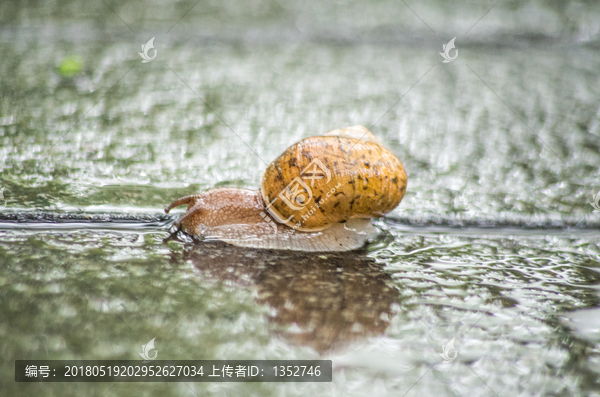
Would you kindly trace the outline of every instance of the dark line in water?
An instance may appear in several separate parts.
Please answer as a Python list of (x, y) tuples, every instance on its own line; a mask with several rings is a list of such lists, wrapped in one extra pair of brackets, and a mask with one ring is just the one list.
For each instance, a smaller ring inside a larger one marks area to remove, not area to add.
[[(8, 212), (0, 214), (0, 230), (39, 231), (66, 230), (113, 230), (137, 232), (142, 231), (169, 231), (180, 214), (169, 215), (162, 213), (142, 213), (138, 214), (118, 213), (62, 213), (40, 212)], [(385, 224), (402, 229), (408, 232), (439, 232), (454, 233), (459, 232), (500, 234), (513, 233), (518, 234), (537, 231), (543, 231), (551, 234), (569, 229), (569, 233), (590, 232), (600, 231), (600, 221), (583, 220), (578, 223), (576, 219), (549, 219), (503, 218), (495, 219), (475, 218), (431, 217), (411, 216), (397, 217), (389, 216), (382, 219)]]
[(152, 230), (161, 231), (167, 231), (171, 227), (179, 215), (167, 215), (163, 213), (150, 214), (88, 213), (60, 213), (38, 212), (14, 212), (12, 213), (0, 213), (0, 230), (33, 230), (37, 231), (48, 230), (76, 230), (80, 229), (87, 230), (92, 229), (134, 231), (148, 231)]
[(600, 221), (596, 220), (569, 218), (565, 219), (547, 218), (541, 219), (537, 218), (517, 217), (500, 217), (496, 219), (472, 217), (474, 218), (448, 217), (437, 216), (425, 217), (418, 216), (402, 217), (388, 216), (384, 218), (388, 224), (413, 227), (439, 227), (450, 228), (505, 229), (544, 230), (562, 230), (571, 228), (575, 230), (596, 230), (600, 231)]

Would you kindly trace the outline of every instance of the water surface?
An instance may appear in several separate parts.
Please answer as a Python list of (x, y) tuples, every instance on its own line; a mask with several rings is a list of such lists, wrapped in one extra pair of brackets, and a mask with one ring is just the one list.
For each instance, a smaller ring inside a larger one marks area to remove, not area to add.
[[(595, 2), (466, 2), (462, 4), (337, 1), (292, 3), (273, 1), (230, 2), (126, 3), (99, 2), (27, 3), (8, 1), (0, 5), (0, 186), (3, 196), (0, 218), (0, 382), (7, 395), (70, 396), (192, 396), (421, 395), (460, 396), (600, 395), (600, 330), (599, 317), (600, 259), (599, 216), (588, 203), (598, 187), (600, 156), (600, 10)], [(403, 162), (410, 178), (405, 199), (386, 219), (375, 222), (381, 235), (362, 251), (344, 254), (305, 254), (241, 249), (214, 242), (165, 241), (171, 219), (160, 213), (176, 197), (219, 186), (258, 188), (265, 165), (299, 139), (357, 123), (369, 127)], [(137, 359), (141, 346), (154, 337), (160, 359), (332, 359), (335, 367), (332, 384), (16, 384), (13, 377), (15, 359)], [(81, 73), (65, 77), (58, 65), (72, 55), (82, 60)], [(155, 37), (156, 59), (144, 65), (137, 53), (151, 37)], [(442, 45), (456, 35), (457, 60), (442, 64)], [(453, 338), (458, 358), (444, 365), (440, 352)]]

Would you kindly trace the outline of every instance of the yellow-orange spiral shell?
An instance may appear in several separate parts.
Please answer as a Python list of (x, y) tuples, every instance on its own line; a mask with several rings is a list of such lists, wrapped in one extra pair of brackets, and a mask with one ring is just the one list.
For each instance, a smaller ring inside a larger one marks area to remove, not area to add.
[(322, 230), (337, 222), (343, 222), (351, 218), (368, 218), (381, 216), (395, 208), (400, 202), (405, 194), (407, 183), (407, 176), (401, 161), (364, 127), (356, 126), (329, 132), (323, 136), (307, 138), (293, 145), (267, 167), (262, 180), (261, 193), (267, 209), (278, 221), (300, 231), (313, 231)]

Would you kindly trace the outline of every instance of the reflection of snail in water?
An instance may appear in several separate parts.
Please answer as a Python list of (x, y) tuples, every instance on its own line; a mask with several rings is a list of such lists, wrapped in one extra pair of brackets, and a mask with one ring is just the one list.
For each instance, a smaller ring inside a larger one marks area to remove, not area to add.
[[(395, 314), (394, 303), (401, 303), (398, 290), (391, 285), (393, 279), (384, 269), (384, 265), (366, 256), (361, 251), (334, 253), (319, 256), (312, 253), (248, 249), (236, 247), (216, 240), (203, 244), (187, 246), (182, 253), (173, 253), (173, 259), (178, 262), (182, 259), (191, 262), (198, 271), (198, 279), (205, 285), (241, 286), (245, 289), (253, 288), (256, 292), (256, 302), (260, 305), (266, 305), (274, 309), (268, 315), (270, 332), (294, 344), (309, 346), (323, 354), (343, 350), (348, 344), (359, 343), (366, 338), (379, 336), (385, 332)], [(251, 313), (265, 313), (260, 310), (250, 310), (247, 316)]]
[(372, 133), (362, 126), (355, 126), (329, 132), (321, 136), (307, 138), (293, 145), (268, 166), (263, 176), (261, 190), (257, 191), (234, 188), (220, 188), (181, 198), (172, 203), (164, 211), (168, 213), (174, 207), (187, 204), (187, 211), (176, 224), (188, 234), (209, 239), (216, 239), (240, 246), (262, 248), (313, 251), (343, 251), (359, 248), (375, 233), (369, 219), (381, 216), (395, 208), (404, 196), (407, 184), (407, 177), (402, 164)]

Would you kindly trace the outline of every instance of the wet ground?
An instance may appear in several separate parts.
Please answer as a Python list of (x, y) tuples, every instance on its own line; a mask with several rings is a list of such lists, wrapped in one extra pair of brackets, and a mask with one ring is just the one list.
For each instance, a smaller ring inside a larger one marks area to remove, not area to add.
[[(0, 202), (0, 382), (7, 395), (70, 396), (270, 395), (397, 396), (425, 395), (456, 396), (600, 395), (600, 216), (589, 203), (599, 187), (600, 143), (600, 9), (594, 2), (506, 1), (449, 6), (438, 2), (308, 2), (301, 5), (274, 1), (175, 3), (26, 3), (8, 1), (0, 5), (0, 188), (4, 197)], [(343, 254), (304, 254), (234, 248), (220, 243), (165, 242), (172, 219), (160, 211), (175, 198), (218, 186), (258, 187), (265, 165), (298, 139), (355, 124), (367, 125), (403, 162), (410, 179), (402, 204), (385, 219), (374, 222), (381, 235), (362, 251)], [(142, 345), (155, 338), (160, 359), (332, 359), (334, 367), (332, 384), (182, 384), (15, 384), (14, 359), (137, 359)], [(137, 52), (153, 36), (157, 59), (143, 64)], [(442, 64), (442, 46), (455, 36), (458, 58)], [(443, 364), (442, 347), (454, 338), (456, 360)]]

